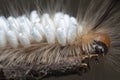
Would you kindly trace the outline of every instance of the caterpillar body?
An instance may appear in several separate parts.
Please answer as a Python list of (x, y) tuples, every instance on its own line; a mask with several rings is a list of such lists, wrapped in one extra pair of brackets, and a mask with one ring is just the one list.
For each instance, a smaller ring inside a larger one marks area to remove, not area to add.
[[(9, 12), (10, 14), (13, 9), (15, 15), (8, 15), (7, 17), (3, 15), (0, 16), (0, 64), (3, 72), (7, 79), (27, 79), (31, 78), (38, 79), (38, 80), (48, 75), (61, 75), (75, 73), (80, 73), (84, 72), (90, 68), (90, 66), (89, 62), (91, 59), (95, 59), (95, 61), (99, 61), (99, 57), (106, 55), (109, 51), (110, 47), (112, 47), (113, 48), (111, 43), (115, 41), (116, 41), (120, 40), (112, 37), (116, 33), (111, 33), (115, 31), (114, 30), (119, 32), (120, 31), (110, 25), (115, 23), (117, 23), (116, 19), (116, 14), (111, 17), (107, 19), (107, 18), (110, 14), (108, 13), (112, 13), (112, 8), (114, 12), (114, 5), (115, 5), (117, 1), (113, 3), (113, 1), (111, 0), (107, 1), (103, 1), (99, 0), (97, 3), (95, 0), (91, 0), (90, 2), (80, 0), (78, 5), (80, 6), (78, 10), (79, 11), (72, 14), (67, 13), (66, 10), (71, 6), (73, 1), (69, 1), (61, 0), (62, 1), (54, 0), (50, 0), (46, 1), (38, 0), (33, 1), (31, 0), (31, 4), (37, 5), (37, 9), (34, 9), (30, 10), (30, 13), (25, 13), (21, 15), (17, 15), (17, 11), (22, 6), (17, 7), (17, 10), (14, 8), (17, 4), (25, 4), (24, 1), (20, 1), (21, 3), (18, 1), (16, 2), (13, 0), (13, 3), (10, 4), (11, 11)], [(95, 8), (95, 6), (102, 6), (99, 8)], [(93, 11), (95, 15), (91, 15)], [(111, 20), (111, 24), (107, 23)], [(85, 10), (84, 8), (85, 4), (86, 8)], [(107, 7), (104, 10), (103, 7)], [(91, 5), (94, 4), (94, 7)], [(117, 16), (120, 16), (118, 13)], [(30, 2), (28, 1), (26, 0), (26, 2)], [(89, 6), (86, 5), (87, 4), (89, 4)], [(107, 26), (111, 26), (110, 28)], [(24, 10), (25, 5), (23, 9)], [(119, 36), (119, 34), (116, 35)], [(117, 25), (112, 25), (115, 26)]]

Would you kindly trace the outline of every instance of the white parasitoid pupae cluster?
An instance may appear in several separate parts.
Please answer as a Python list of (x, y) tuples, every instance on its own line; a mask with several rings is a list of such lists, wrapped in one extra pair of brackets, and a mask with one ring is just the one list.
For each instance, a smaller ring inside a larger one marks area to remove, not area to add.
[(46, 42), (51, 45), (51, 44), (55, 44), (57, 43), (63, 46), (71, 44), (73, 44), (76, 38), (78, 30), (80, 31), (78, 32), (82, 32), (82, 27), (78, 25), (78, 24), (77, 20), (73, 17), (68, 15), (69, 14), (65, 14), (61, 12), (58, 12), (56, 13), (52, 16), (51, 16), (47, 13), (42, 14), (44, 15), (39, 16), (36, 10), (34, 10), (30, 13), (30, 17), (28, 17), (25, 15), (19, 16), (15, 18), (15, 17), (10, 16), (7, 18), (3, 17), (5, 16), (0, 16), (0, 35), (1, 33), (0, 40), (0, 47), (4, 48), (5, 47), (9, 45), (10, 46), (14, 48), (18, 48), (17, 47), (22, 45), (24, 47), (29, 47), (32, 43), (36, 43)]

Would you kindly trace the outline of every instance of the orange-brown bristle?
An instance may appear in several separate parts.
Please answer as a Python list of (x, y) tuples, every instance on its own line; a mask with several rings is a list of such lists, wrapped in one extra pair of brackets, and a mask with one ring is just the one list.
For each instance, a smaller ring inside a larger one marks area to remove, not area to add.
[(104, 33), (98, 33), (92, 32), (88, 32), (88, 33), (83, 35), (82, 38), (82, 42), (84, 45), (89, 44), (87, 45), (91, 44), (94, 40), (96, 41), (100, 41), (104, 43), (109, 49), (110, 45), (110, 39), (108, 35)]
[(108, 35), (104, 33), (96, 33), (94, 36), (96, 41), (100, 41), (104, 43), (105, 43), (105, 44), (109, 49), (110, 45), (110, 39)]

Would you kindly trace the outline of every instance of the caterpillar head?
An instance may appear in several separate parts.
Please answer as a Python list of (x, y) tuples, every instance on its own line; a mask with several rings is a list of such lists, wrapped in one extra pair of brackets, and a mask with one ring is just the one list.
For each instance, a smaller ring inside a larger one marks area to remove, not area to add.
[(89, 53), (94, 54), (103, 55), (107, 54), (108, 50), (110, 46), (110, 41), (109, 37), (106, 33), (102, 33), (98, 32), (100, 33), (90, 32), (88, 33), (83, 36), (82, 37), (82, 48), (85, 53)]

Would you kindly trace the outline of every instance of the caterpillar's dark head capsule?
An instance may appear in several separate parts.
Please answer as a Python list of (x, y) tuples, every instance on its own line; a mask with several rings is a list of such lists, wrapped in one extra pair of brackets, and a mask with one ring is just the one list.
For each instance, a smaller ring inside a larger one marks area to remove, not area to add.
[(94, 49), (94, 53), (96, 53), (100, 55), (105, 55), (108, 51), (108, 47), (105, 45), (106, 44), (100, 41), (94, 41), (92, 47)]
[(97, 33), (91, 32), (87, 34), (82, 37), (82, 46), (83, 50), (85, 53), (89, 53), (94, 54), (103, 55), (107, 54), (108, 50), (110, 46), (110, 40), (108, 35), (104, 33)]

